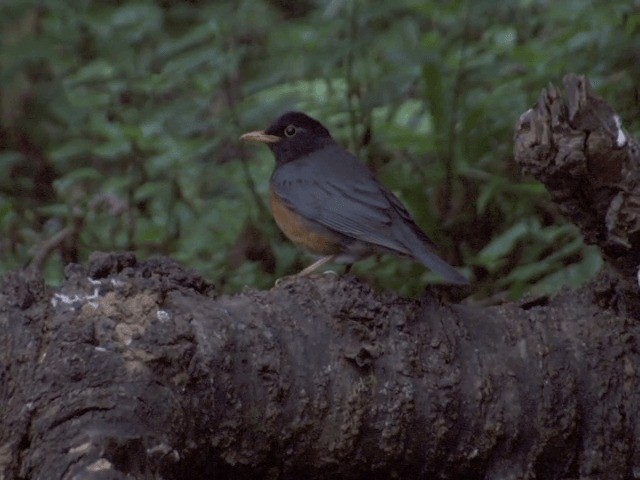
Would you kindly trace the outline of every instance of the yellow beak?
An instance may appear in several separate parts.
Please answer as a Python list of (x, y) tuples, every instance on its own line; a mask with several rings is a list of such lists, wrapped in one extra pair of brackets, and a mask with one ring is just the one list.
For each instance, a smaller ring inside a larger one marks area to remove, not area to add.
[(264, 131), (255, 131), (249, 132), (241, 135), (240, 140), (248, 141), (252, 141), (264, 143), (275, 143), (280, 141), (280, 137), (273, 135), (266, 134)]

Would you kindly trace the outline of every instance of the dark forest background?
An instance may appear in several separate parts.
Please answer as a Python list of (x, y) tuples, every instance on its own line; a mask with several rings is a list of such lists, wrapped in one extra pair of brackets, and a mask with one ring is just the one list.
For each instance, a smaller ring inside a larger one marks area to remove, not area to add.
[[(229, 293), (248, 285), (268, 288), (276, 278), (298, 271), (309, 259), (281, 236), (267, 211), (266, 193), (273, 160), (267, 148), (239, 143), (240, 133), (265, 127), (284, 110), (301, 109), (325, 123), (340, 142), (361, 157), (403, 201), (453, 265), (462, 265), (477, 284), (477, 295), (517, 298), (522, 294), (552, 292), (564, 285), (580, 285), (596, 275), (602, 263), (597, 249), (584, 245), (577, 228), (564, 220), (541, 184), (522, 176), (512, 161), (512, 130), (519, 115), (532, 105), (542, 88), (569, 72), (587, 75), (595, 90), (620, 112), (625, 129), (635, 135), (640, 120), (640, 3), (620, 0), (418, 1), (312, 1), (120, 2), (8, 0), (0, 6), (0, 273), (28, 265), (40, 267), (53, 285), (61, 280), (65, 263), (83, 261), (93, 250), (131, 250), (143, 257), (162, 253), (197, 269)], [(412, 296), (436, 277), (409, 261), (383, 257), (360, 262), (353, 271), (373, 284)]]

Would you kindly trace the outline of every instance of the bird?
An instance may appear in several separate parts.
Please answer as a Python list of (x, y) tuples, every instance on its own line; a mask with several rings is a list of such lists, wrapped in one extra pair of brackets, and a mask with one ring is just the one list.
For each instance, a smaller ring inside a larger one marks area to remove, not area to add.
[(297, 274), (302, 276), (310, 274), (328, 262), (352, 263), (372, 255), (387, 254), (410, 258), (435, 272), (447, 283), (461, 285), (470, 283), (465, 277), (436, 254), (436, 245), (420, 228), (399, 198), (377, 180), (369, 168), (354, 155), (341, 147), (334, 139), (327, 128), (315, 119), (302, 112), (290, 111), (281, 115), (265, 130), (248, 132), (240, 136), (240, 140), (265, 143), (275, 156), (275, 167), (269, 180), (269, 202), (274, 220), (286, 237), (299, 247), (320, 258)]

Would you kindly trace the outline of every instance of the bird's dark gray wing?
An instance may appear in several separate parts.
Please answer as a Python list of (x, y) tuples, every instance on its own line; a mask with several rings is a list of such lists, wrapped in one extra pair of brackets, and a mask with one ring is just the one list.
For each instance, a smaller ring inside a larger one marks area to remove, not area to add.
[(271, 188), (288, 207), (304, 217), (348, 237), (382, 247), (406, 255), (411, 255), (410, 251), (396, 239), (392, 232), (395, 216), (393, 207), (381, 190), (380, 185), (373, 177), (369, 169), (354, 156), (336, 145), (315, 152), (309, 156), (281, 166), (274, 173), (271, 180)]
[(370, 244), (381, 249), (412, 257), (438, 273), (451, 283), (466, 283), (466, 279), (433, 252), (434, 243), (421, 231), (399, 199), (377, 181), (367, 167), (353, 155), (334, 144), (305, 157), (277, 167), (271, 180), (271, 188), (286, 205), (300, 215), (323, 226), (353, 239)]

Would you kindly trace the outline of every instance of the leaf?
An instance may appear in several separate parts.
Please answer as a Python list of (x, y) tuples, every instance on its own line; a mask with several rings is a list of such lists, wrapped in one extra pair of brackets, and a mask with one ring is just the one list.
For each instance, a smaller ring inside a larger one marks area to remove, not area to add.
[(82, 84), (89, 83), (103, 82), (114, 77), (115, 71), (115, 67), (104, 59), (98, 59), (88, 64), (81, 67), (76, 73), (66, 77), (65, 84), (67, 88), (75, 88)]
[(478, 253), (478, 263), (487, 266), (491, 272), (490, 266), (497, 260), (505, 256), (514, 249), (516, 243), (528, 235), (531, 230), (530, 222), (526, 221), (522, 221), (509, 228), (496, 237)]
[(170, 193), (171, 187), (168, 182), (164, 181), (157, 181), (155, 182), (148, 182), (143, 184), (137, 188), (134, 194), (134, 200), (139, 201), (163, 197), (167, 197)]

